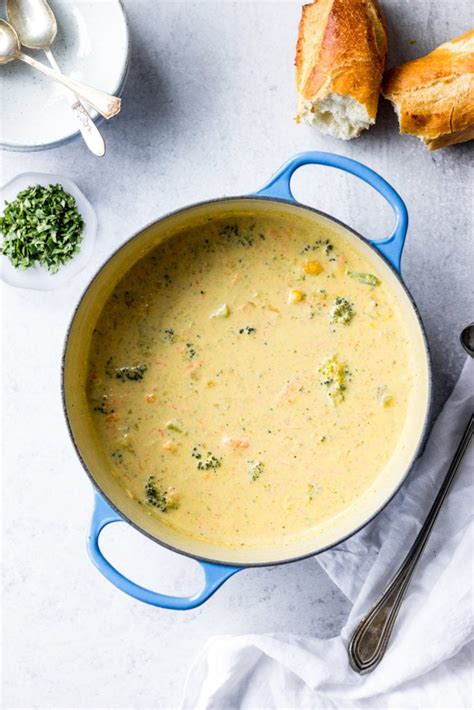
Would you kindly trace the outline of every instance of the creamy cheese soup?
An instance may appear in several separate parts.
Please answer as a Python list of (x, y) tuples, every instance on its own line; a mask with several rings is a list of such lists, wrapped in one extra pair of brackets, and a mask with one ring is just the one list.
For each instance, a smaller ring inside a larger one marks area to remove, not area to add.
[(216, 220), (178, 234), (157, 247), (127, 273), (107, 301), (93, 335), (88, 370), (88, 401), (95, 428), (113, 474), (139, 506), (174, 530), (207, 542), (234, 547), (269, 546), (294, 542), (345, 510), (372, 486), (394, 454), (414, 391), (408, 334), (395, 297), (371, 262), (333, 233), (293, 217), (257, 219), (244, 215), (233, 220)]

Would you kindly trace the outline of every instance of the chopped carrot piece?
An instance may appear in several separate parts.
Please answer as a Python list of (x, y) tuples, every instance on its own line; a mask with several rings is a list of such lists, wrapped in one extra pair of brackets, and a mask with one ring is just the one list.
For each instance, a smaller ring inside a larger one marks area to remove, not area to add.
[(223, 445), (231, 448), (235, 450), (240, 449), (247, 449), (250, 445), (249, 441), (244, 439), (237, 439), (226, 436), (224, 436), (222, 440)]

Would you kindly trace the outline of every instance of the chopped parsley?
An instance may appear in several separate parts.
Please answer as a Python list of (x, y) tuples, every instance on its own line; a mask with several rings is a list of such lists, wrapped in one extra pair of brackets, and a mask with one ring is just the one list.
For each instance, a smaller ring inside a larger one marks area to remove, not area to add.
[(240, 329), (239, 330), (239, 334), (244, 334), (248, 335), (252, 334), (256, 332), (256, 328), (252, 326), (246, 326)]
[(123, 452), (118, 449), (115, 449), (111, 451), (111, 458), (118, 464), (122, 464), (124, 459), (123, 454)]
[(197, 352), (194, 346), (191, 342), (187, 342), (186, 345), (186, 349), (185, 353), (186, 359), (191, 360), (195, 359), (197, 355)]
[(329, 316), (331, 323), (348, 325), (352, 320), (355, 314), (352, 302), (345, 297), (337, 296), (330, 310)]
[(5, 201), (4, 213), (0, 218), (0, 232), (3, 236), (3, 242), (0, 247), (0, 253), (8, 257), (15, 268), (24, 270), (38, 264), (45, 267), (51, 273), (56, 273), (60, 267), (70, 261), (79, 250), (79, 246), (85, 224), (78, 210), (75, 198), (59, 184), (51, 184), (47, 186), (38, 185), (29, 187), (17, 195), (16, 199), (10, 202)]
[(313, 252), (323, 247), (325, 254), (332, 260), (336, 260), (332, 253), (334, 251), (334, 247), (329, 239), (323, 240), (319, 239), (312, 243), (306, 243), (300, 253), (302, 255), (303, 255), (309, 252)]
[[(226, 241), (244, 247), (249, 247), (253, 245), (254, 241), (254, 233), (255, 225), (251, 224), (248, 228), (244, 228), (236, 224), (226, 224), (219, 232), (219, 236), (223, 238)], [(259, 237), (265, 239), (264, 235), (259, 234)]]

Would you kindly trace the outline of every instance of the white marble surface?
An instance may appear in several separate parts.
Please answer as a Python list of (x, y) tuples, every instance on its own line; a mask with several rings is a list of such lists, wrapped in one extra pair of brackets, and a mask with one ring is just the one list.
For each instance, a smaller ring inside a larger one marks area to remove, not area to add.
[[(330, 584), (313, 560), (278, 568), (247, 571), (236, 576), (201, 609), (184, 613), (157, 610), (129, 599), (103, 579), (89, 562), (84, 547), (92, 501), (91, 488), (69, 441), (61, 409), (59, 367), (64, 334), (74, 306), (95, 269), (120, 242), (143, 225), (167, 211), (209, 197), (242, 193), (258, 188), (279, 165), (295, 152), (311, 149), (334, 151), (357, 158), (381, 172), (403, 195), (412, 218), (402, 270), (424, 318), (433, 355), (436, 412), (457, 378), (462, 359), (457, 333), (472, 317), (472, 192), (467, 175), (473, 144), (430, 154), (414, 139), (398, 137), (392, 108), (383, 103), (377, 126), (357, 141), (343, 144), (294, 123), (293, 57), (300, 3), (296, 2), (158, 2), (154, 0), (126, 0), (132, 35), (132, 63), (120, 116), (102, 127), (109, 148), (103, 161), (89, 155), (80, 141), (44, 154), (0, 154), (2, 183), (25, 170), (48, 171), (72, 177), (92, 202), (98, 212), (99, 230), (95, 258), (88, 268), (63, 289), (48, 294), (2, 288), (3, 361), (3, 550), (5, 566), (4, 602), (4, 708), (177, 708), (188, 664), (211, 633), (291, 631), (328, 637), (338, 632), (348, 612), (348, 602)], [(473, 25), (473, 12), (467, 0), (384, 0), (391, 35), (391, 63), (418, 55)], [(328, 169), (305, 168), (293, 180), (296, 196), (345, 220), (367, 236), (387, 234), (390, 224), (389, 210), (368, 189)], [(189, 591), (197, 580), (195, 564), (164, 551), (121, 524), (106, 532), (106, 545), (114, 561), (138, 580), (165, 591)]]

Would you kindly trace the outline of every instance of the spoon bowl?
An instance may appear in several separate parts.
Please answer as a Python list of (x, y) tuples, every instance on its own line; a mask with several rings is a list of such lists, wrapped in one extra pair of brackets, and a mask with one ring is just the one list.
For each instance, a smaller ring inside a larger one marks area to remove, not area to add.
[(469, 356), (474, 357), (474, 323), (469, 324), (471, 325), (465, 327), (462, 331), (460, 335), (460, 341), (462, 346)]
[(56, 38), (57, 30), (57, 24), (55, 16), (47, 2), (44, 0), (7, 0), (6, 6), (8, 19), (15, 29), (21, 44), (28, 48), (45, 50), (49, 48)]
[(18, 58), (20, 54), (20, 44), (18, 36), (13, 27), (8, 22), (0, 19), (0, 64), (6, 64)]

